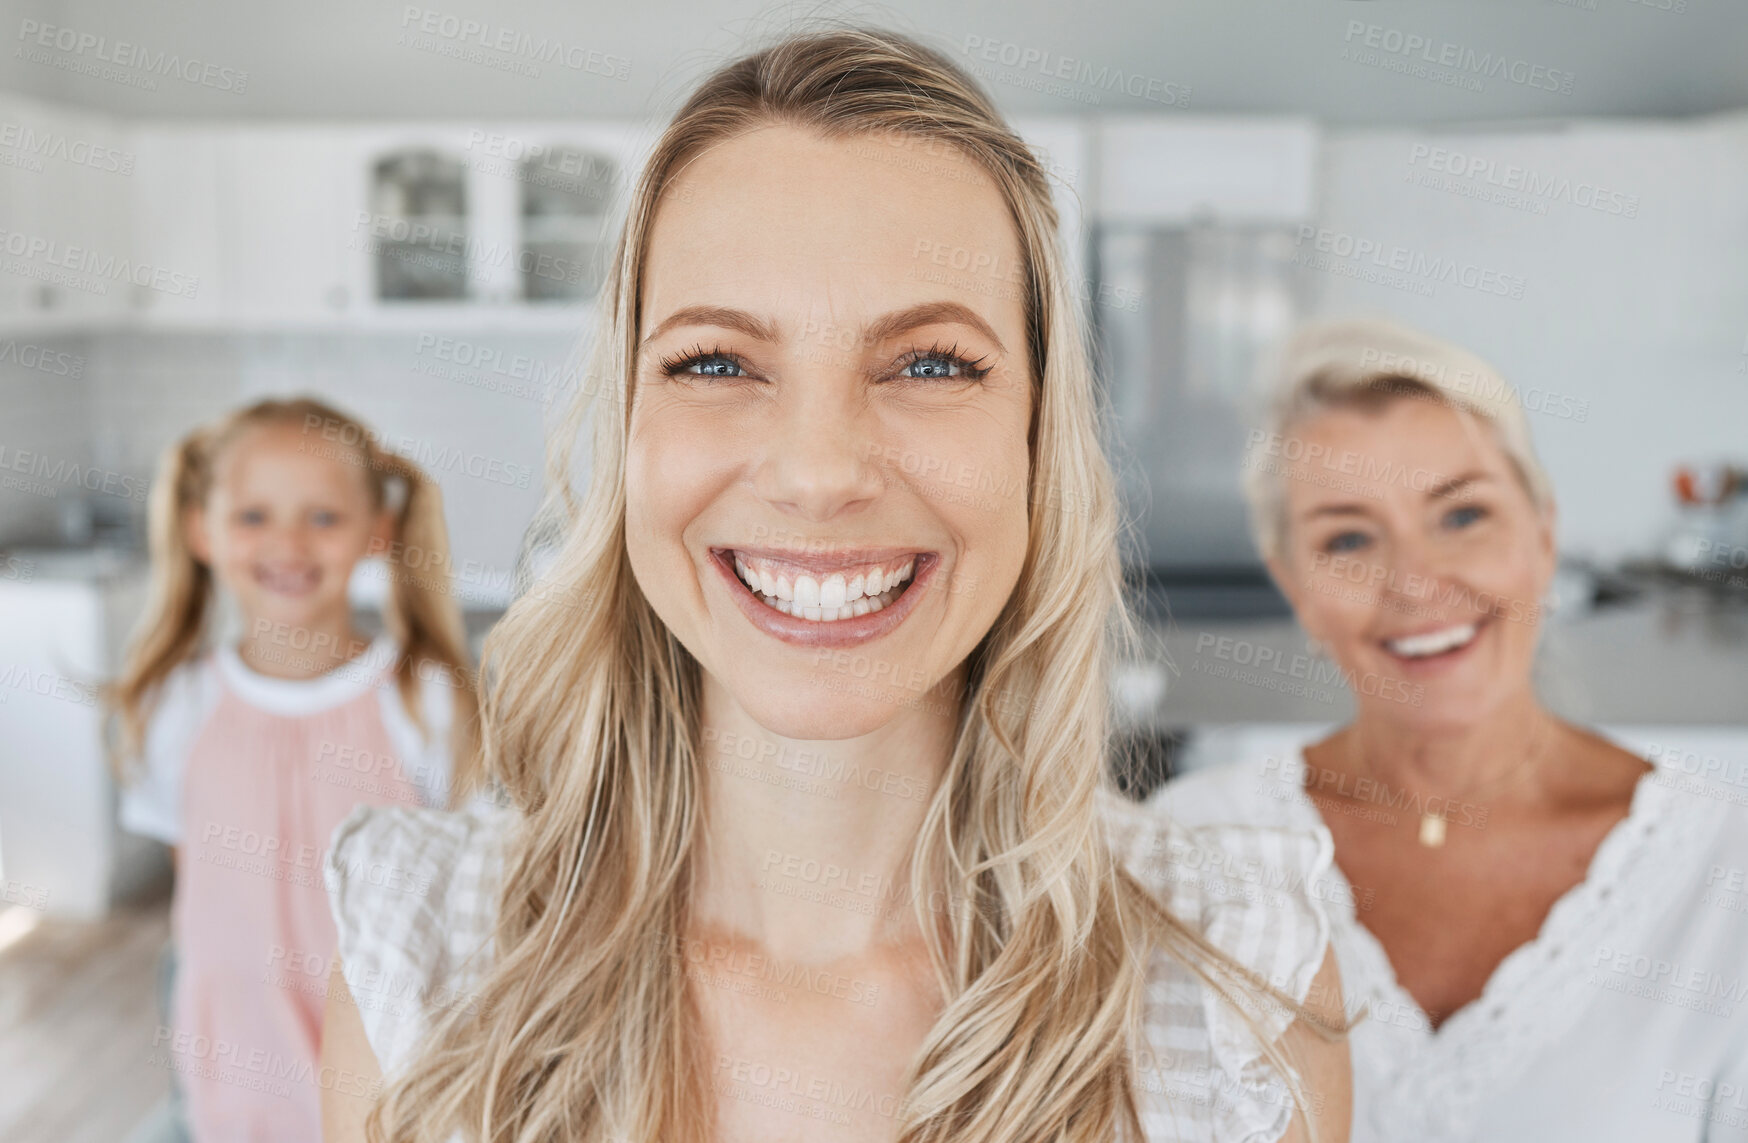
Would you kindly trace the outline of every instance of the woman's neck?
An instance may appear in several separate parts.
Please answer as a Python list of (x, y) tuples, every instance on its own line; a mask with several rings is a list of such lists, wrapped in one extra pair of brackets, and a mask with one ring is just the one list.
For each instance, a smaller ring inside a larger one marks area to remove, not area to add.
[(912, 856), (927, 807), (946, 769), (957, 721), (954, 701), (929, 702), (908, 708), (867, 735), (835, 740), (802, 740), (775, 735), (753, 720), (722, 685), (706, 674), (699, 749), (705, 820), (696, 861), (690, 915), (697, 927), (732, 932), (790, 963), (820, 963), (916, 936), (910, 889)]
[(1539, 704), (1532, 693), (1525, 693), (1466, 726), (1430, 728), (1388, 718), (1368, 718), (1363, 713), (1336, 743), (1327, 764), (1396, 788), (1455, 796), (1496, 790), (1508, 783), (1520, 798), (1536, 786), (1535, 774), (1524, 771), (1529, 766), (1545, 772), (1544, 764), (1559, 756), (1563, 725)]

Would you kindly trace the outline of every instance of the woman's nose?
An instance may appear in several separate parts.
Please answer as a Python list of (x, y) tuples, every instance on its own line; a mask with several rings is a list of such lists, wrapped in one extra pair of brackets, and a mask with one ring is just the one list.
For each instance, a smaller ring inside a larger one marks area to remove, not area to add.
[(1449, 573), (1434, 546), (1414, 539), (1393, 544), (1380, 583), (1380, 594), (1396, 602), (1409, 601), (1421, 609), (1434, 606), (1441, 595), (1441, 585)]
[(815, 382), (780, 396), (773, 411), (769, 445), (755, 478), (755, 488), (764, 500), (807, 521), (823, 521), (874, 498), (883, 486), (875, 463), (878, 447), (869, 429), (867, 410), (859, 394), (840, 382)]

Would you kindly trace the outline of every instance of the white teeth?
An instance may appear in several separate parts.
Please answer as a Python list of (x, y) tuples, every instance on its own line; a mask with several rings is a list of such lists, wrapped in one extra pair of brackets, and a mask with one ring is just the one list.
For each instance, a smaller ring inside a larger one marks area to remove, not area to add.
[(821, 578), (804, 574), (796, 576), (794, 580), (750, 567), (738, 553), (734, 554), (734, 564), (738, 577), (769, 606), (783, 613), (814, 621), (827, 622), (859, 616), (882, 610), (896, 598), (900, 585), (909, 580), (914, 570), (914, 557), (902, 567), (886, 574), (860, 572), (848, 579), (844, 573), (830, 573)]
[(317, 574), (314, 569), (293, 570), (277, 569), (261, 569), (257, 572), (258, 580), (271, 590), (283, 592), (300, 592), (308, 590), (316, 582)]
[(1432, 632), (1387, 641), (1385, 645), (1391, 652), (1406, 657), (1424, 657), (1442, 653), (1468, 644), (1474, 637), (1478, 629), (1476, 624), (1470, 623)]

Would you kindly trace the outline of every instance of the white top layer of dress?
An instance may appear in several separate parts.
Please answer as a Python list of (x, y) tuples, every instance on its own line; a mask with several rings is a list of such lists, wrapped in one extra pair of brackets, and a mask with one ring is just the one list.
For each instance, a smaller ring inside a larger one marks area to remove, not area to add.
[[(505, 848), (517, 811), (480, 800), (462, 812), (360, 807), (335, 832), (325, 873), (347, 982), (357, 1002), (367, 1037), (390, 1081), (403, 1072), (434, 1019), (450, 1007), (474, 1004), (491, 954), (490, 939)], [(1303, 1002), (1329, 945), (1329, 923), (1313, 889), (1329, 871), (1333, 846), (1321, 822), (1294, 830), (1238, 825), (1191, 831), (1172, 823), (1159, 810), (1108, 795), (1101, 802), (1108, 837), (1119, 860), (1182, 919), (1251, 973)], [(1146, 1143), (1274, 1143), (1286, 1133), (1294, 1106), (1283, 1081), (1267, 1063), (1252, 1027), (1273, 1040), (1283, 1034), (1293, 1017), (1279, 1004), (1251, 1005), (1248, 1021), (1175, 960), (1158, 952), (1150, 965), (1137, 1081)], [(370, 877), (371, 869), (395, 871), (395, 876)]]
[[(1368, 896), (1331, 865), (1313, 892), (1328, 910), (1348, 1015), (1367, 1005), (1370, 1015), (1353, 1031), (1354, 1143), (1524, 1143), (1567, 1140), (1675, 1143), (1748, 1139), (1748, 811), (1748, 785), (1702, 780), (1655, 756), (1656, 768), (1639, 781), (1629, 813), (1598, 846), (1585, 879), (1555, 902), (1535, 939), (1513, 950), (1497, 967), (1480, 996), (1433, 1029), (1426, 1015), (1399, 982), (1382, 946), (1363, 924)], [(1284, 752), (1193, 773), (1156, 791), (1150, 802), (1188, 826), (1240, 822), (1306, 830), (1323, 819), (1303, 790), (1303, 753)], [(1460, 844), (1464, 830), (1453, 825), (1449, 844)]]

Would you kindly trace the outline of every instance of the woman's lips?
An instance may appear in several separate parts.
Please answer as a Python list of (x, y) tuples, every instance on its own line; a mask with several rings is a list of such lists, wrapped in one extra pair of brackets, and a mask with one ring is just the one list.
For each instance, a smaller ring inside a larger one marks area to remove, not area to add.
[(915, 552), (908, 559), (914, 563), (910, 577), (901, 583), (890, 603), (866, 614), (831, 620), (812, 620), (778, 611), (753, 592), (735, 570), (735, 549), (711, 549), (709, 558), (724, 580), (731, 595), (749, 621), (765, 633), (792, 645), (804, 647), (841, 647), (863, 643), (883, 636), (898, 626), (915, 608), (934, 575), (939, 563), (938, 554), (931, 552)]
[(1478, 643), (1489, 625), (1487, 617), (1465, 622), (1447, 624), (1439, 627), (1379, 641), (1379, 647), (1405, 670), (1412, 672), (1441, 669), (1468, 656)]

